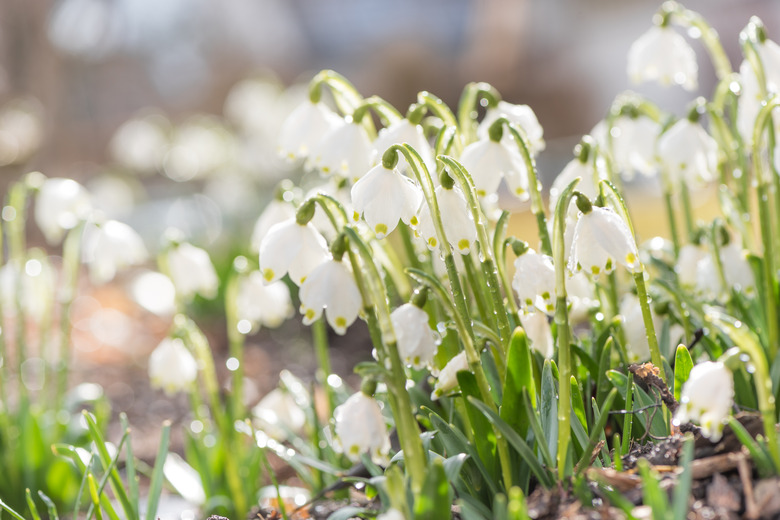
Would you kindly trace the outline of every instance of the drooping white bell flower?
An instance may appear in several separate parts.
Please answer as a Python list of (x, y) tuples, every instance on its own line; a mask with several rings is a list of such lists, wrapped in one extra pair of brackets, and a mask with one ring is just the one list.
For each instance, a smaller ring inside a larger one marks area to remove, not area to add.
[(546, 255), (539, 254), (532, 250), (528, 250), (517, 258), (514, 263), (515, 270), (512, 285), (519, 299), (522, 310), (526, 312), (532, 312), (532, 308), (535, 307), (544, 313), (549, 314), (553, 313), (555, 309), (554, 301), (555, 289), (555, 273), (552, 258)]
[(352, 273), (344, 263), (338, 260), (331, 259), (322, 263), (313, 270), (301, 285), (299, 294), (300, 300), (300, 311), (303, 316), (303, 323), (308, 326), (321, 316), (324, 308), (327, 321), (337, 334), (344, 335), (348, 326), (355, 321), (363, 304), (362, 298)]
[(578, 177), (582, 180), (576, 185), (578, 190), (590, 199), (594, 199), (599, 194), (598, 181), (606, 178), (606, 174), (595, 168), (591, 161), (587, 161), (583, 162), (580, 158), (574, 157), (564, 168), (558, 175), (553, 182), (550, 188), (549, 203), (550, 210), (554, 213), (558, 199), (565, 188)]
[(675, 271), (677, 274), (679, 283), (685, 287), (696, 287), (699, 267), (699, 262), (708, 256), (707, 248), (694, 244), (686, 244), (680, 248), (677, 262), (675, 266)]
[(712, 254), (706, 254), (696, 265), (696, 289), (707, 298), (723, 298), (729, 290), (737, 290), (748, 296), (755, 295), (756, 290), (753, 272), (747, 259), (747, 254), (738, 243), (732, 241), (720, 248), (720, 259), (723, 270), (723, 274), (727, 287), (724, 287), (715, 261)]
[(259, 326), (274, 328), (279, 327), (284, 321), (292, 316), (294, 311), (288, 287), (281, 281), (266, 284), (261, 273), (257, 271), (253, 271), (246, 276), (240, 277), (236, 303), (238, 314), (238, 321), (239, 330), (243, 333), (249, 333), (257, 330)]
[[(643, 315), (639, 300), (636, 295), (629, 293), (624, 296), (620, 302), (619, 315), (625, 338), (625, 346), (630, 362), (648, 361), (651, 356)], [(669, 344), (660, 345), (662, 355), (667, 356), (672, 353), (685, 333), (683, 328), (678, 324), (671, 324), (668, 333)], [(655, 330), (662, 331), (665, 321), (651, 309), (651, 314)], [(661, 339), (659, 331), (659, 340)]]
[(386, 424), (379, 405), (376, 400), (362, 392), (357, 392), (334, 410), (335, 430), (345, 454), (353, 461), (358, 461), (363, 453), (369, 453), (372, 459), (378, 463), (385, 461), (390, 450), (391, 446)]
[(527, 200), (530, 196), (528, 192), (528, 173), (522, 158), (516, 150), (516, 145), (512, 144), (514, 149), (504, 146), (503, 141), (495, 141), (489, 138), (479, 140), (466, 146), (460, 158), (461, 163), (471, 175), (479, 196), (483, 197), (494, 194), (498, 191), (502, 177), (506, 179), (512, 193), (521, 200)]
[(200, 248), (185, 242), (170, 248), (167, 259), (168, 263), (169, 275), (176, 289), (177, 294), (181, 297), (189, 299), (198, 294), (205, 298), (212, 298), (216, 296), (219, 282), (216, 271), (207, 252)]
[(168, 394), (189, 390), (196, 379), (198, 369), (196, 361), (181, 339), (175, 338), (165, 338), (151, 354), (149, 360), (149, 376), (153, 386), (162, 388)]
[(721, 362), (706, 361), (696, 365), (692, 368), (688, 379), (683, 385), (680, 399), (680, 405), (675, 414), (673, 421), (675, 425), (679, 425), (694, 421), (699, 423), (703, 435), (713, 442), (720, 441), (724, 425), (730, 415), (734, 397), (734, 384), (732, 372)]
[[(343, 178), (330, 177), (306, 193), (305, 200), (308, 200), (317, 195), (326, 195), (333, 198), (341, 204), (348, 218), (351, 216), (356, 223), (360, 220), (354, 220), (354, 211), (352, 207), (351, 194), (351, 187)], [(335, 240), (340, 230), (335, 228), (327, 214), (318, 203), (315, 207), (314, 215), (310, 222), (323, 236), (329, 243)]]
[(370, 227), (375, 233), (378, 239), (382, 239), (396, 228), (399, 219), (408, 225), (420, 206), (422, 199), (422, 190), (410, 179), (402, 175), (398, 168), (389, 169), (380, 164), (374, 167), (354, 184), (351, 190), (353, 208), (356, 215), (362, 215)]
[(390, 508), (385, 512), (380, 514), (375, 518), (378, 520), (406, 520), (404, 514), (400, 511), (394, 508)]
[(691, 91), (697, 89), (697, 81), (698, 69), (695, 52), (683, 37), (668, 26), (653, 26), (633, 43), (629, 49), (627, 70), (630, 80), (635, 83), (654, 81), (664, 85), (676, 84), (681, 86), (685, 89)]
[[(406, 143), (412, 146), (419, 154), (429, 171), (435, 171), (435, 162), (431, 145), (425, 137), (423, 127), (419, 124), (413, 124), (407, 119), (401, 119), (382, 129), (373, 143), (374, 154), (372, 160), (373, 165), (381, 163), (383, 155), (387, 149), (396, 144), (402, 144)], [(406, 173), (408, 166), (405, 161), (400, 161), (398, 167), (402, 173)]]
[[(756, 46), (762, 64), (765, 82), (765, 89), (761, 88), (754, 69), (748, 60), (743, 60), (739, 69), (740, 83), (742, 90), (738, 99), (737, 127), (746, 145), (752, 146), (755, 121), (765, 99), (780, 92), (780, 45), (770, 40), (766, 40)], [(780, 129), (780, 117), (773, 111), (772, 117), (774, 121), (776, 132)]]
[[(436, 188), (435, 193), (442, 218), (444, 232), (450, 245), (464, 255), (468, 255), (477, 237), (476, 227), (471, 215), (467, 202), (461, 190), (457, 186), (450, 189), (440, 186)], [(418, 216), (419, 223), (417, 231), (425, 240), (429, 250), (435, 250), (439, 245), (439, 241), (430, 212), (429, 204), (423, 203)]]
[(439, 374), (431, 396), (431, 400), (436, 400), (452, 390), (458, 385), (457, 377), (457, 373), (461, 371), (469, 371), (469, 366), (465, 351), (462, 351), (451, 359), (442, 369)]
[(266, 283), (274, 282), (282, 278), (285, 274), (289, 273), (291, 280), (298, 285), (302, 284), (311, 271), (330, 257), (326, 241), (311, 223), (303, 225), (297, 223), (296, 219), (292, 218), (272, 226), (268, 233), (261, 243), (259, 257), (260, 268)]
[(268, 436), (280, 442), (288, 440), (291, 435), (299, 435), (306, 423), (306, 414), (300, 407), (291, 393), (281, 388), (276, 388), (270, 392), (252, 408), (253, 423)]
[(608, 208), (593, 207), (590, 212), (582, 214), (578, 220), (574, 231), (569, 268), (572, 272), (582, 270), (596, 277), (603, 272), (609, 273), (616, 267), (616, 262), (622, 264), (632, 273), (637, 271), (640, 266), (637, 248), (634, 238), (624, 220), (614, 211)]
[(593, 284), (583, 272), (575, 273), (566, 280), (567, 301), (569, 306), (569, 320), (572, 325), (588, 320), (590, 315), (593, 310), (599, 307), (600, 303), (595, 293)]
[(520, 318), (521, 324), (530, 342), (530, 347), (541, 353), (547, 359), (552, 359), (554, 352), (554, 341), (550, 323), (546, 314), (542, 312), (521, 313)]
[(80, 184), (74, 180), (65, 178), (47, 178), (39, 189), (35, 206), (35, 221), (47, 240), (51, 244), (59, 243), (62, 239), (64, 232), (72, 229), (87, 218), (92, 209), (89, 192)]
[(29, 258), (20, 270), (14, 263), (10, 262), (0, 268), (0, 300), (3, 312), (8, 316), (16, 316), (18, 304), (29, 318), (38, 321), (51, 311), (55, 294), (56, 277), (49, 262), (43, 258)]
[(308, 157), (314, 148), (329, 131), (343, 123), (342, 119), (323, 103), (307, 100), (293, 110), (282, 125), (279, 136), (279, 152), (288, 159), (295, 160)]
[(395, 309), (391, 314), (391, 319), (396, 338), (398, 351), (401, 358), (405, 363), (419, 369), (429, 366), (432, 362), (438, 346), (436, 335), (429, 325), (427, 312), (412, 303), (406, 303)]
[(143, 263), (148, 257), (148, 253), (142, 239), (138, 233), (128, 225), (115, 220), (109, 220), (99, 225), (91, 224), (86, 227), (82, 239), (82, 259), (89, 267), (90, 277), (94, 283), (104, 283), (113, 279), (118, 269)]
[(283, 200), (273, 199), (266, 206), (256, 223), (254, 227), (251, 239), (251, 244), (253, 251), (258, 252), (262, 241), (272, 226), (280, 222), (294, 218), (296, 213), (293, 205), (289, 202)]
[(692, 187), (699, 187), (703, 184), (717, 178), (718, 148), (717, 143), (698, 122), (693, 122), (686, 117), (678, 121), (659, 137), (658, 144), (658, 159), (668, 171), (672, 179), (682, 180)]
[[(488, 130), (491, 124), (501, 117), (505, 117), (511, 122), (519, 126), (525, 133), (530, 145), (530, 151), (534, 156), (545, 149), (545, 142), (543, 138), (543, 129), (538, 120), (533, 110), (528, 105), (520, 104), (512, 104), (502, 100), (498, 102), (497, 107), (492, 107), (487, 110), (483, 119), (478, 126), (477, 134), (480, 139), (484, 139), (488, 138)], [(510, 133), (505, 131), (502, 138), (502, 143), (509, 147), (518, 147)]]
[(352, 122), (342, 124), (329, 131), (313, 149), (310, 158), (310, 165), (326, 175), (337, 175), (348, 179), (354, 182), (365, 174), (370, 168), (373, 148), (369, 136), (362, 124)]
[(647, 117), (631, 117), (623, 115), (617, 118), (612, 126), (611, 133), (612, 154), (617, 168), (625, 179), (629, 180), (633, 178), (635, 171), (647, 176), (655, 175), (658, 167), (656, 157), (656, 145), (661, 129), (660, 124)]

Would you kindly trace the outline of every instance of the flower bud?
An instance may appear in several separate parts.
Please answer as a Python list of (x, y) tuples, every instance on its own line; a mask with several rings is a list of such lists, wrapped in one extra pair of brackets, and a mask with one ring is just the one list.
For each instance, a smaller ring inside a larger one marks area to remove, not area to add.
[(692, 421), (699, 422), (703, 435), (713, 442), (720, 440), (724, 424), (730, 414), (734, 396), (734, 385), (732, 373), (723, 363), (707, 361), (696, 365), (692, 368), (688, 379), (683, 386), (680, 399), (680, 405), (674, 416), (674, 424), (679, 425)]

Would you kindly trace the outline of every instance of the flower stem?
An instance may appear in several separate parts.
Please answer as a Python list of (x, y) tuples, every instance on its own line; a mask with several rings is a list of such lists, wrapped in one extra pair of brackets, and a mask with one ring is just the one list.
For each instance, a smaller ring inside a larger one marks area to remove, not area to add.
[(644, 277), (644, 266), (640, 265), (639, 269), (633, 273), (633, 277), (636, 288), (645, 328), (652, 362), (659, 369), (659, 375), (664, 382), (666, 382), (666, 377), (663, 362), (651, 313), (649, 297), (647, 293)]
[(231, 415), (234, 420), (242, 419), (245, 414), (243, 399), (243, 387), (244, 365), (243, 353), (244, 345), (244, 335), (238, 330), (238, 310), (237, 305), (239, 276), (241, 276), (240, 269), (241, 263), (238, 258), (233, 263), (233, 268), (230, 273), (226, 284), (225, 295), (225, 313), (230, 356), (237, 360), (238, 364), (237, 368), (232, 371), (231, 394), (230, 398), (231, 410)]
[(733, 72), (727, 55), (721, 43), (717, 33), (700, 14), (685, 8), (676, 2), (672, 1), (664, 2), (662, 9), (668, 14), (672, 14), (675, 21), (687, 27), (695, 27), (700, 33), (702, 41), (712, 61), (718, 79), (722, 79), (729, 76)]
[(318, 368), (316, 374), (316, 378), (325, 390), (327, 404), (326, 417), (330, 417), (336, 405), (336, 397), (333, 389), (328, 381), (328, 377), (332, 372), (331, 366), (326, 322), (324, 318), (320, 318), (312, 324), (312, 337), (314, 345), (315, 354), (318, 362)]
[(62, 262), (63, 280), (60, 296), (60, 339), (59, 358), (56, 372), (57, 378), (57, 396), (55, 401), (59, 409), (63, 402), (68, 388), (68, 380), (71, 350), (71, 332), (72, 324), (70, 320), (70, 311), (71, 305), (75, 298), (79, 275), (81, 248), (81, 239), (83, 228), (83, 224), (71, 230), (66, 237), (63, 246), (63, 258)]
[(477, 126), (476, 121), (478, 110), (477, 104), (482, 99), (486, 100), (489, 107), (496, 106), (501, 97), (497, 90), (488, 83), (480, 82), (471, 82), (464, 89), (460, 99), (457, 112), (458, 116), (458, 124), (463, 140), (466, 145), (476, 140), (476, 130)]

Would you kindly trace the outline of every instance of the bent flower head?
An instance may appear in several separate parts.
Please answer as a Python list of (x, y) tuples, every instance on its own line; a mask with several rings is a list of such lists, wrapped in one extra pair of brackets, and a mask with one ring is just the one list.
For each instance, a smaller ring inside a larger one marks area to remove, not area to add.
[(674, 424), (679, 425), (692, 421), (698, 422), (704, 436), (716, 443), (721, 438), (724, 424), (730, 414), (734, 396), (734, 383), (732, 373), (723, 363), (707, 361), (696, 365), (692, 368), (688, 379), (683, 386), (680, 399), (680, 405), (674, 417)]
[(168, 265), (170, 276), (178, 294), (185, 298), (192, 298), (196, 293), (206, 298), (212, 298), (216, 296), (219, 282), (216, 271), (207, 252), (203, 249), (194, 246), (188, 243), (182, 243), (168, 251)]
[(312, 270), (328, 259), (330, 255), (324, 238), (311, 223), (303, 225), (297, 223), (295, 217), (272, 226), (260, 244), (259, 260), (260, 268), (266, 283), (270, 283), (280, 280), (284, 275), (289, 273), (291, 280), (296, 284), (300, 286)]
[(343, 335), (348, 327), (355, 321), (363, 304), (361, 295), (352, 273), (345, 264), (340, 261), (331, 259), (321, 264), (313, 270), (300, 287), (300, 310), (303, 315), (303, 323), (308, 326), (321, 316), (324, 308), (327, 321), (336, 333)]
[(695, 52), (683, 37), (668, 26), (654, 26), (639, 38), (631, 45), (628, 55), (628, 75), (632, 82), (637, 83), (648, 81), (655, 81), (663, 85), (675, 84), (680, 85), (685, 89), (691, 91), (697, 89), (697, 79), (698, 69)]
[(594, 206), (589, 213), (581, 215), (576, 224), (572, 244), (570, 263), (570, 271), (577, 271), (582, 270), (596, 277), (603, 272), (609, 273), (614, 269), (617, 262), (627, 267), (630, 272), (635, 272), (639, 269), (640, 265), (636, 243), (627, 225), (621, 217), (613, 210)]
[(396, 337), (399, 354), (406, 364), (419, 369), (429, 365), (432, 361), (437, 349), (437, 339), (435, 334), (428, 324), (428, 316), (425, 311), (413, 304), (407, 303), (400, 306), (391, 313), (391, 319)]
[(363, 215), (370, 228), (374, 231), (378, 239), (382, 239), (396, 228), (399, 220), (409, 224), (420, 205), (422, 198), (422, 192), (413, 181), (402, 175), (398, 169), (388, 169), (381, 164), (374, 167), (354, 184), (351, 191), (352, 203), (356, 216)]
[(196, 361), (181, 339), (165, 338), (150, 355), (149, 364), (149, 375), (152, 385), (163, 389), (167, 394), (171, 394), (189, 389), (196, 379), (198, 367)]
[(91, 197), (86, 188), (74, 180), (65, 178), (49, 178), (41, 186), (38, 193), (35, 206), (35, 221), (49, 243), (54, 244), (60, 242), (65, 231), (72, 229), (87, 218), (92, 209)]
[(386, 459), (391, 447), (386, 425), (380, 408), (376, 400), (362, 392), (357, 392), (334, 410), (335, 430), (345, 454), (353, 461), (358, 461), (363, 453), (369, 452), (373, 461), (380, 463)]

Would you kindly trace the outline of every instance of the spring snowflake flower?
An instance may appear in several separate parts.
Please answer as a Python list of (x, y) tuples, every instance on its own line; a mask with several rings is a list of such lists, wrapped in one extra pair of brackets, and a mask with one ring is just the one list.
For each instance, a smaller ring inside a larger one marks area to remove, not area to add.
[(385, 512), (380, 514), (376, 517), (376, 520), (406, 520), (402, 512), (396, 509), (392, 508)]
[(700, 186), (704, 183), (711, 181), (717, 177), (718, 150), (717, 143), (698, 122), (693, 122), (686, 117), (678, 121), (662, 134), (658, 141), (658, 154), (659, 160), (669, 172), (673, 179), (681, 179), (690, 186)]
[(296, 219), (292, 218), (272, 226), (260, 245), (259, 261), (263, 277), (267, 283), (280, 280), (287, 272), (294, 283), (301, 285), (312, 270), (327, 260), (330, 256), (325, 239), (311, 223), (303, 225), (297, 223)]
[(668, 26), (654, 26), (636, 40), (629, 48), (627, 73), (632, 82), (637, 83), (648, 81), (656, 81), (663, 85), (675, 84), (680, 85), (685, 89), (691, 91), (697, 89), (697, 79), (698, 69), (695, 52), (683, 37)]
[(554, 341), (550, 323), (546, 314), (542, 312), (521, 313), (520, 318), (521, 324), (527, 335), (531, 347), (542, 354), (547, 359), (552, 359), (554, 352)]
[(657, 171), (658, 166), (656, 158), (656, 143), (661, 132), (661, 125), (648, 117), (631, 117), (623, 115), (617, 118), (614, 123), (611, 132), (611, 151), (617, 168), (625, 179), (631, 180), (636, 172), (649, 176), (654, 175)]
[(576, 224), (572, 241), (570, 263), (569, 267), (572, 272), (582, 270), (596, 277), (603, 272), (610, 273), (615, 267), (615, 262), (622, 264), (632, 273), (637, 271), (640, 265), (636, 243), (628, 227), (622, 218), (615, 212), (609, 208), (592, 207), (591, 211), (582, 215)]
[(87, 226), (82, 237), (82, 260), (89, 265), (90, 276), (94, 283), (104, 283), (113, 279), (118, 269), (143, 263), (148, 258), (148, 253), (140, 235), (128, 225), (115, 220), (109, 220), (99, 225), (92, 224)]
[(679, 407), (674, 416), (674, 424), (679, 425), (694, 421), (699, 423), (704, 436), (715, 442), (720, 440), (724, 425), (730, 414), (734, 397), (734, 383), (731, 371), (721, 362), (706, 361), (696, 365), (692, 368), (688, 379), (684, 384), (682, 388)]
[[(443, 222), (444, 232), (451, 245), (463, 255), (468, 255), (477, 237), (476, 227), (471, 215), (467, 202), (461, 190), (457, 186), (449, 190), (439, 185), (435, 192)], [(424, 238), (429, 249), (434, 250), (440, 246), (428, 204), (422, 204), (418, 217), (419, 225), (417, 229), (418, 234)]]
[[(642, 311), (638, 297), (633, 294), (627, 294), (620, 301), (619, 315), (625, 336), (625, 345), (630, 361), (635, 362), (646, 361), (650, 359), (650, 349), (644, 324)], [(666, 356), (676, 348), (679, 339), (684, 336), (684, 331), (680, 325), (672, 324), (669, 328), (669, 345), (660, 345), (662, 355)], [(655, 329), (660, 334), (664, 324), (663, 320), (651, 308), (651, 313)]]
[(340, 125), (329, 131), (313, 149), (310, 158), (310, 165), (326, 175), (334, 174), (348, 179), (354, 182), (365, 174), (371, 166), (372, 148), (371, 140), (362, 124), (354, 122), (348, 122)]
[(162, 388), (168, 395), (181, 391), (185, 391), (191, 388), (197, 377), (198, 366), (196, 361), (181, 339), (175, 338), (165, 338), (151, 354), (149, 360), (149, 376), (153, 386)]
[[(478, 128), (477, 134), (480, 139), (488, 139), (488, 130), (491, 124), (501, 117), (505, 117), (511, 122), (520, 127), (525, 133), (530, 145), (530, 151), (534, 156), (545, 149), (545, 142), (543, 138), (543, 129), (538, 120), (534, 112), (528, 105), (516, 104), (512, 104), (502, 100), (498, 102), (497, 106), (489, 108), (486, 113)], [(509, 132), (504, 132), (502, 139), (502, 143), (509, 147), (517, 147), (517, 143), (514, 143), (513, 138)]]
[(56, 276), (49, 262), (44, 259), (30, 258), (24, 265), (22, 269), (18, 268), (15, 263), (9, 262), (0, 268), (0, 302), (3, 312), (9, 316), (15, 316), (18, 311), (17, 305), (20, 305), (27, 317), (39, 322), (46, 314), (51, 312), (52, 301), (55, 295), (52, 289), (56, 286)]
[(260, 326), (275, 328), (280, 326), (284, 321), (292, 316), (294, 311), (288, 287), (281, 281), (266, 284), (261, 273), (253, 270), (249, 275), (240, 277), (236, 304), (238, 313), (239, 327), (242, 332), (247, 333), (254, 331)]
[(755, 295), (756, 291), (754, 275), (747, 258), (747, 254), (738, 243), (732, 241), (720, 248), (720, 259), (726, 284), (724, 288), (713, 254), (706, 254), (696, 265), (696, 287), (699, 292), (709, 298), (718, 298), (725, 297), (729, 290), (733, 289), (749, 296)]
[(334, 410), (335, 430), (345, 453), (351, 460), (358, 461), (363, 453), (369, 453), (372, 459), (379, 464), (385, 461), (390, 450), (390, 441), (385, 421), (380, 408), (376, 400), (362, 392), (357, 392)]
[(378, 239), (382, 239), (396, 228), (399, 219), (408, 225), (415, 216), (422, 200), (422, 191), (412, 180), (402, 175), (398, 168), (388, 169), (381, 164), (374, 167), (354, 184), (351, 191), (352, 201), (356, 219), (362, 214), (370, 227), (375, 233)]
[(279, 138), (279, 153), (291, 160), (295, 160), (308, 157), (312, 150), (329, 131), (343, 123), (342, 119), (324, 104), (319, 102), (315, 103), (308, 100), (292, 111), (281, 127)]
[(505, 179), (512, 193), (521, 200), (527, 200), (530, 196), (528, 192), (528, 173), (522, 158), (516, 150), (517, 146), (512, 143), (513, 149), (504, 145), (502, 141), (495, 141), (489, 138), (479, 140), (466, 146), (459, 160), (472, 176), (479, 197), (495, 194), (498, 190), (502, 177)]
[(281, 388), (276, 388), (270, 392), (252, 408), (253, 423), (268, 436), (280, 442), (287, 440), (291, 435), (300, 435), (306, 423), (306, 414), (300, 407), (291, 393)]
[(438, 346), (436, 335), (429, 325), (427, 313), (412, 303), (406, 303), (395, 309), (391, 314), (391, 319), (396, 337), (399, 354), (406, 364), (419, 369), (429, 366), (432, 362)]
[(168, 253), (168, 266), (170, 277), (176, 289), (178, 295), (188, 299), (193, 297), (196, 293), (206, 298), (212, 298), (216, 296), (219, 282), (216, 271), (207, 252), (186, 242), (173, 247)]
[(604, 173), (596, 169), (591, 161), (583, 161), (579, 158), (574, 157), (564, 168), (558, 175), (553, 182), (550, 188), (549, 206), (554, 212), (560, 195), (566, 187), (578, 177), (581, 179), (576, 189), (592, 200), (599, 194), (598, 181), (607, 177)]
[(62, 239), (64, 232), (72, 229), (87, 218), (92, 209), (90, 193), (80, 184), (72, 179), (60, 178), (48, 178), (39, 189), (35, 206), (35, 221), (47, 240), (51, 244), (59, 243)]
[(458, 385), (457, 377), (457, 373), (463, 371), (470, 371), (465, 351), (462, 351), (451, 359), (442, 369), (439, 374), (433, 391), (431, 395), (431, 400), (436, 400), (452, 390)]
[[(413, 124), (407, 119), (402, 119), (379, 131), (379, 133), (373, 144), (373, 155), (372, 164), (376, 164), (381, 163), (382, 157), (385, 151), (393, 145), (406, 143), (412, 146), (419, 154), (429, 171), (435, 171), (436, 164), (433, 156), (433, 152), (431, 146), (425, 136), (423, 128), (420, 124)], [(399, 170), (405, 174), (408, 166), (403, 160), (398, 166)]]
[(696, 244), (686, 244), (680, 248), (677, 261), (675, 265), (675, 271), (677, 274), (679, 283), (683, 286), (688, 287), (696, 287), (699, 267), (699, 262), (708, 256), (706, 248)]
[(530, 312), (534, 306), (544, 313), (550, 314), (554, 312), (555, 272), (552, 260), (549, 256), (539, 254), (532, 250), (529, 250), (517, 258), (514, 263), (515, 271), (512, 286), (517, 294), (522, 309), (526, 312)]
[(291, 203), (282, 200), (274, 199), (269, 202), (256, 222), (253, 231), (251, 239), (251, 244), (253, 251), (258, 252), (262, 241), (272, 226), (278, 223), (294, 218), (296, 214), (295, 209)]
[(337, 334), (343, 335), (348, 327), (355, 321), (363, 304), (361, 295), (352, 273), (346, 265), (338, 260), (331, 259), (324, 262), (315, 268), (301, 285), (299, 295), (301, 304), (300, 311), (303, 315), (303, 323), (308, 326), (321, 316), (324, 308), (327, 321)]

